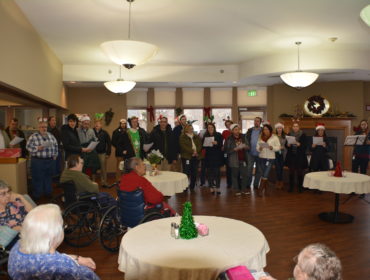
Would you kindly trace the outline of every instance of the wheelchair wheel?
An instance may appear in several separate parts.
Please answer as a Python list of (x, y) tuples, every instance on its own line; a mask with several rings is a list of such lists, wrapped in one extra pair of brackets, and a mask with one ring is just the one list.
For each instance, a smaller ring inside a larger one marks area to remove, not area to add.
[(165, 216), (158, 212), (153, 212), (146, 214), (140, 222), (139, 224), (145, 223), (148, 222), (155, 220), (164, 218)]
[(71, 246), (76, 247), (82, 247), (87, 246), (93, 242), (98, 236), (99, 222), (99, 210), (93, 202), (83, 201), (79, 201), (72, 204), (65, 210), (63, 214), (64, 226), (65, 238), (65, 242)]
[(115, 205), (108, 209), (103, 216), (100, 224), (99, 231), (99, 241), (103, 248), (110, 252), (117, 252), (119, 248), (122, 236), (126, 233), (128, 229), (120, 223), (120, 219), (117, 206)]

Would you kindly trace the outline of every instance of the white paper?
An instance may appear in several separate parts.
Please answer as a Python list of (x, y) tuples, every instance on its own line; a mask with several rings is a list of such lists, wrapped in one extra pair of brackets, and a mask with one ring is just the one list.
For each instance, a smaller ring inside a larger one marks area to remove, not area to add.
[(94, 141), (90, 142), (90, 143), (87, 147), (87, 149), (94, 150), (99, 143), (99, 141)]
[(315, 137), (311, 138), (313, 139), (313, 144), (317, 145), (321, 145), (322, 146), (324, 144), (323, 137)]
[(144, 143), (143, 148), (144, 152), (148, 152), (153, 145), (155, 143), (151, 142), (153, 143), (145, 144)]
[(50, 141), (43, 141), (41, 145), (42, 147), (47, 148), (52, 147), (52, 142)]
[(204, 138), (203, 147), (213, 147), (213, 143), (212, 142), (214, 141), (214, 137), (206, 137)]
[(288, 144), (292, 145), (297, 144), (296, 138), (293, 136), (288, 136), (287, 134), (286, 139)]
[(357, 140), (356, 145), (363, 145), (367, 137), (367, 135), (358, 135), (358, 139)]
[(247, 145), (243, 143), (239, 145), (236, 147), (236, 150), (239, 150), (244, 149), (248, 146)]
[(357, 140), (357, 135), (350, 135), (352, 136), (347, 136), (345, 140), (344, 145), (351, 145), (349, 146), (355, 145), (355, 144)]
[(16, 137), (12, 139), (9, 143), (9, 144), (13, 146), (18, 144), (24, 140), (25, 139), (17, 136), (14, 136)]
[(269, 144), (265, 142), (260, 142), (259, 145), (261, 148), (269, 148)]

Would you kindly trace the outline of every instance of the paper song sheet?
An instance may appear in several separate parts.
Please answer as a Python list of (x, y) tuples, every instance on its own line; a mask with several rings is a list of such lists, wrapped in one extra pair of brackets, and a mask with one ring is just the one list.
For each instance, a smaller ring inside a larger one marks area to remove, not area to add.
[(213, 147), (213, 143), (211, 142), (214, 142), (214, 137), (206, 137), (204, 138), (203, 147)]
[(292, 145), (297, 144), (296, 138), (293, 136), (288, 136), (287, 134), (286, 139), (288, 144)]
[(312, 140), (313, 140), (313, 144), (317, 145), (321, 145), (322, 146), (324, 144), (323, 137), (313, 137)]
[(90, 142), (90, 143), (87, 147), (87, 149), (94, 150), (98, 144), (100, 142), (96, 141), (94, 141)]
[(18, 144), (24, 140), (25, 139), (17, 136), (14, 136), (16, 137), (12, 139), (9, 143), (9, 144), (13, 146)]

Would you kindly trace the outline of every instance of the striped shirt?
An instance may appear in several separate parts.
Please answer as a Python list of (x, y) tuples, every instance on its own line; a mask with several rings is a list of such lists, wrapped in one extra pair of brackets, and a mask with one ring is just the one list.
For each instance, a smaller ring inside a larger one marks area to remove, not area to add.
[[(44, 136), (37, 132), (30, 136), (27, 142), (26, 148), (30, 153), (32, 157), (43, 158), (50, 158), (57, 157), (58, 153), (58, 146), (57, 142), (55, 138), (51, 133), (47, 132)], [(44, 147), (44, 149), (42, 150), (38, 150), (39, 145)]]

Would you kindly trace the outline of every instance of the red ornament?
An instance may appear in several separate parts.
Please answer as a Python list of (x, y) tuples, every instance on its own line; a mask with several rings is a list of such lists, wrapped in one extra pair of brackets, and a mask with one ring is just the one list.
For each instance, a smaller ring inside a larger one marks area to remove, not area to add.
[(336, 177), (343, 177), (341, 165), (340, 161), (338, 161), (336, 165), (335, 171), (333, 176)]
[(211, 116), (211, 107), (205, 107), (203, 108), (204, 112), (204, 116), (210, 118)]
[(149, 115), (150, 122), (153, 122), (155, 118), (154, 115), (154, 110), (153, 106), (151, 106), (147, 108), (147, 113), (148, 111)]

